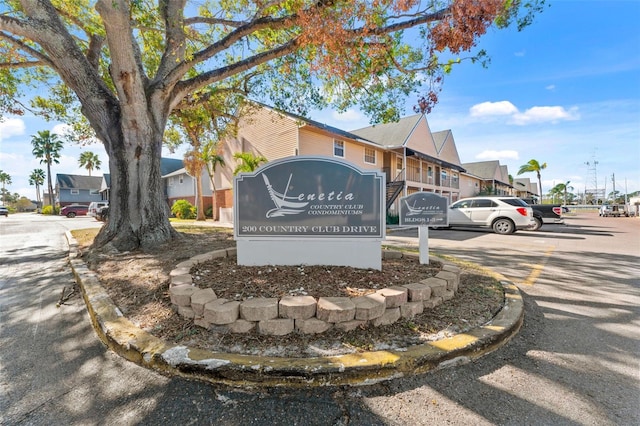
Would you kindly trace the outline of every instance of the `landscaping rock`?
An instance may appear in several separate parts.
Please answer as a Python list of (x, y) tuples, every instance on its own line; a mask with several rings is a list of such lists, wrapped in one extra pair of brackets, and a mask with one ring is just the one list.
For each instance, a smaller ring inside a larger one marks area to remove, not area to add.
[(259, 334), (280, 336), (288, 334), (294, 331), (294, 327), (295, 323), (293, 319), (285, 319), (279, 318), (277, 319), (273, 319), (261, 321), (257, 322), (257, 329)]
[(253, 299), (249, 299), (241, 302), (240, 307), (240, 317), (248, 321), (261, 321), (273, 319), (278, 317), (278, 298), (255, 298)]
[(317, 311), (316, 315), (318, 319), (328, 322), (336, 323), (353, 320), (355, 317), (355, 312), (356, 310), (355, 305), (351, 299), (347, 297), (320, 297), (317, 303)]
[(308, 319), (313, 317), (316, 315), (317, 303), (315, 298), (311, 296), (284, 296), (279, 303), (279, 317), (299, 320), (297, 319)]

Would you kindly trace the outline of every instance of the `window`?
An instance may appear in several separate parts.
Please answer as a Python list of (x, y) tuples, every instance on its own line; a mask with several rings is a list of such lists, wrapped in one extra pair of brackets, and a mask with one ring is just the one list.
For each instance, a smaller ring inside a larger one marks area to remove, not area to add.
[(376, 151), (372, 148), (365, 147), (364, 150), (364, 162), (370, 164), (375, 164), (376, 162)]
[(338, 140), (334, 140), (334, 156), (339, 157), (344, 157), (344, 141)]
[(99, 190), (91, 189), (90, 192), (91, 195), (95, 195), (99, 194)]
[(396, 168), (398, 172), (402, 170), (403, 168), (403, 161), (402, 157), (398, 157), (400, 156), (396, 157)]
[(73, 195), (79, 195), (79, 190), (77, 189), (70, 189), (70, 194)]
[(180, 175), (178, 179), (179, 179), (179, 184), (183, 184), (184, 180), (184, 176), (182, 175)]
[(472, 201), (472, 207), (477, 208), (486, 208), (495, 207), (498, 205), (493, 200), (487, 199), (477, 199)]

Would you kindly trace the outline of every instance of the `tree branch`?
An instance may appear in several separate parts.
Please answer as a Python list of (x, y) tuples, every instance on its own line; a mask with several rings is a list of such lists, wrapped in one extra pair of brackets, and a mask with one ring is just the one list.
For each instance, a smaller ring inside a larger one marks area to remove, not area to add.
[(186, 49), (186, 37), (183, 28), (184, 22), (183, 9), (185, 6), (185, 0), (160, 0), (159, 7), (165, 26), (165, 35), (166, 45), (155, 79), (164, 79), (170, 72), (176, 62), (184, 60)]
[(203, 73), (191, 79), (178, 82), (173, 91), (172, 99), (180, 99), (190, 92), (210, 84), (223, 80), (228, 77), (247, 71), (260, 65), (293, 52), (299, 48), (298, 38), (296, 38), (276, 48), (261, 53), (237, 62), (233, 64)]

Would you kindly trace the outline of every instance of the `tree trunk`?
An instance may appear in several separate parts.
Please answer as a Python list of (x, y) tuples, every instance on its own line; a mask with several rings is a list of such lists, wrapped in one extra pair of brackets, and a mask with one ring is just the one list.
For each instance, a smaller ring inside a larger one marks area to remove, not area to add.
[(216, 193), (216, 189), (213, 178), (211, 178), (212, 192), (212, 215), (213, 221), (214, 221), (218, 220), (217, 203)]
[(49, 201), (52, 208), (53, 209), (52, 214), (55, 214), (55, 207), (53, 197), (53, 192), (51, 176), (51, 170), (50, 165), (51, 164), (47, 163), (47, 173), (48, 181)]
[(195, 176), (196, 182), (196, 204), (197, 214), (196, 221), (205, 221), (206, 219), (204, 209), (203, 189), (202, 184), (201, 177), (202, 177), (200, 172)]
[(140, 248), (154, 248), (178, 236), (169, 221), (169, 210), (161, 178), (161, 159), (162, 133), (149, 124), (145, 125), (144, 118), (137, 125), (125, 124), (121, 126), (122, 133), (115, 131), (110, 132), (108, 142), (104, 144), (108, 154), (111, 179), (111, 192), (108, 219), (105, 225), (95, 239), (94, 246), (98, 248), (108, 244), (120, 251), (128, 251)]

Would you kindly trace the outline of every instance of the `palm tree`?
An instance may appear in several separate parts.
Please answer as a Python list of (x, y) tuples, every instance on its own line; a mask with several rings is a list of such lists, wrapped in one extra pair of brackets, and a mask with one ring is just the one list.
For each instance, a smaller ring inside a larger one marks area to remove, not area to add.
[(90, 177), (93, 169), (100, 170), (101, 161), (99, 159), (97, 155), (90, 151), (86, 151), (81, 154), (79, 160), (79, 165), (89, 171), (89, 175)]
[(224, 157), (219, 152), (219, 146), (217, 142), (210, 141), (204, 145), (201, 155), (202, 160), (205, 162), (210, 180), (212, 189), (212, 217), (214, 221), (218, 219), (217, 214), (217, 210), (216, 189), (214, 179), (217, 166), (225, 167)]
[(36, 185), (36, 195), (37, 195), (36, 199), (38, 204), (38, 208), (40, 208), (42, 202), (40, 188), (44, 183), (45, 179), (45, 172), (41, 169), (36, 169), (32, 171), (29, 177), (29, 185)]
[(261, 164), (269, 161), (263, 156), (257, 156), (252, 153), (246, 152), (237, 152), (232, 156), (236, 159), (242, 161), (234, 170), (233, 174), (236, 175), (241, 172), (252, 172), (256, 170)]
[(8, 185), (12, 183), (11, 178), (11, 176), (7, 173), (1, 170), (0, 171), (0, 181), (2, 184), (2, 192), (4, 196), (3, 203), (3, 205), (6, 201), (6, 198), (5, 185)]
[(559, 195), (563, 195), (563, 204), (565, 204), (566, 206), (567, 200), (567, 194), (569, 190), (573, 190), (574, 188), (573, 187), (569, 185), (570, 181), (565, 182), (567, 183), (560, 183), (555, 186), (552, 190), (556, 190), (555, 192)]
[(542, 197), (542, 189), (541, 176), (540, 171), (546, 168), (548, 164), (544, 163), (540, 164), (537, 160), (532, 159), (526, 164), (521, 166), (518, 172), (518, 175), (529, 172), (536, 172), (538, 180), (539, 186), (539, 196)]
[(54, 163), (59, 164), (60, 152), (63, 147), (63, 143), (56, 135), (45, 129), (45, 131), (38, 131), (37, 136), (32, 136), (32, 142), (33, 148), (32, 152), (35, 157), (40, 160), (41, 165), (43, 163), (47, 164), (48, 189), (49, 193), (49, 201), (51, 206), (54, 207), (53, 192), (51, 173), (51, 164)]

